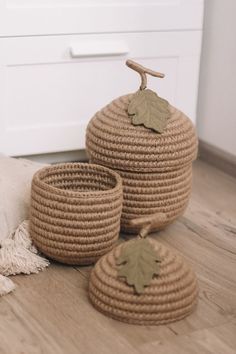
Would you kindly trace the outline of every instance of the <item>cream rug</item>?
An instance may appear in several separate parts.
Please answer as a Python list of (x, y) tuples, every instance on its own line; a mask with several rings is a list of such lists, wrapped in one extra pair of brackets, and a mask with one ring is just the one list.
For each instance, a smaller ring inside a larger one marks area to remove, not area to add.
[(0, 241), (0, 296), (4, 295), (14, 290), (15, 286), (12, 280), (7, 277), (11, 275), (22, 274), (26, 274), (37, 273), (42, 270), (49, 265), (49, 261), (38, 254), (37, 250), (33, 244), (29, 234), (29, 221), (25, 219), (19, 226), (13, 234), (9, 235), (9, 237), (4, 239)]

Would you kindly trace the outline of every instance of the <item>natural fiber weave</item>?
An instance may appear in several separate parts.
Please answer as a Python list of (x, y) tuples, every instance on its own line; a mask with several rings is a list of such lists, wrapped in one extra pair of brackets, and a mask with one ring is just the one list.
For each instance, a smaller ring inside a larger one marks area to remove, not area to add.
[(122, 247), (125, 247), (126, 243), (120, 245), (104, 256), (97, 262), (91, 273), (89, 285), (89, 296), (92, 303), (96, 309), (108, 316), (121, 321), (133, 324), (146, 325), (157, 325), (164, 324), (179, 320), (190, 314), (193, 310), (197, 301), (198, 289), (196, 277), (194, 273), (180, 256), (174, 253), (168, 248), (154, 240), (151, 241), (162, 260), (160, 264), (160, 274), (152, 279), (151, 283), (140, 296), (136, 294), (133, 287), (126, 284), (125, 281), (117, 277), (117, 269), (116, 260), (119, 256)]
[(32, 183), (30, 221), (30, 233), (38, 249), (51, 258), (69, 264), (89, 264), (94, 262), (101, 256), (112, 249), (119, 235), (121, 210), (122, 210), (122, 186), (121, 177), (116, 173), (104, 167), (91, 164), (79, 163), (66, 163), (43, 168), (35, 174)]
[(191, 193), (192, 167), (192, 162), (197, 156), (197, 138), (193, 124), (185, 115), (174, 107), (170, 106), (171, 117), (164, 132), (160, 134), (142, 126), (133, 126), (127, 112), (129, 102), (134, 95), (130, 94), (117, 99), (95, 114), (87, 127), (86, 144), (90, 162), (99, 164), (112, 168), (122, 176), (124, 189), (124, 199), (121, 223), (122, 230), (126, 232), (137, 232), (135, 228), (129, 225), (129, 220), (144, 215), (148, 215), (158, 212), (164, 212), (167, 216), (167, 220), (161, 227), (165, 226), (182, 214), (186, 207)]
[(133, 95), (131, 94), (119, 98), (115, 100), (96, 114), (91, 120), (87, 128), (86, 143), (89, 155), (92, 161), (99, 164), (116, 169), (125, 171), (160, 172), (172, 171), (178, 169), (182, 166), (188, 165), (196, 158), (197, 150), (197, 140), (195, 130), (191, 121), (181, 112), (170, 105), (171, 117), (168, 121), (166, 130), (161, 135), (155, 132), (142, 126), (133, 126), (127, 112), (129, 103)]
[(121, 229), (128, 233), (134, 233), (139, 230), (130, 224), (130, 220), (143, 216), (153, 214), (160, 212), (165, 213), (167, 217), (165, 221), (160, 225), (160, 229), (168, 225), (181, 214), (183, 213), (188, 203), (191, 191), (192, 177), (192, 168), (191, 164), (179, 170), (159, 173), (143, 173), (118, 171), (123, 180), (123, 187), (124, 199), (121, 220)]

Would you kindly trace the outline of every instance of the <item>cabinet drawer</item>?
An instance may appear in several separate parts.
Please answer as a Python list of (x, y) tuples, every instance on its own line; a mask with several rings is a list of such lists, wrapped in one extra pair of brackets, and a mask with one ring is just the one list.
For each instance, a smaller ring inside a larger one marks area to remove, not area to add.
[(170, 102), (186, 112), (194, 121), (197, 95), (198, 73), (201, 39), (201, 31), (185, 32), (145, 33), (86, 35), (4, 38), (0, 39), (0, 118), (0, 150), (10, 155), (24, 155), (73, 150), (84, 148), (85, 144), (85, 129), (89, 120), (96, 111), (116, 97), (138, 89), (140, 82), (139, 76), (124, 65), (127, 57), (131, 58), (150, 68), (166, 73), (166, 79), (148, 78), (148, 87), (155, 90), (162, 96), (166, 97)]
[(14, 36), (52, 34), (93, 33), (143, 31), (153, 31), (202, 29), (203, 0), (114, 0), (0, 0), (0, 36)]

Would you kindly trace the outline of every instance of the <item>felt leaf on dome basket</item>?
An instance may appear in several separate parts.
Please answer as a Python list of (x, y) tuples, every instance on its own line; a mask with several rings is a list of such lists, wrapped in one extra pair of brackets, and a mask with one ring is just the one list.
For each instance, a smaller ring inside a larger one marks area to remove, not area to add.
[(146, 239), (137, 239), (139, 240), (130, 241), (125, 244), (124, 245), (121, 251), (121, 253), (116, 262), (116, 264), (120, 266), (118, 269), (118, 277), (124, 277), (127, 284), (133, 286), (137, 294), (141, 294), (144, 290), (144, 287), (149, 285), (154, 275), (158, 275), (160, 270), (159, 266), (161, 261), (160, 257), (155, 250), (152, 244)]
[(143, 125), (147, 128), (152, 129), (158, 133), (162, 133), (166, 127), (168, 120), (170, 116), (169, 105), (168, 101), (158, 96), (154, 91), (147, 89), (141, 90), (135, 93), (129, 104), (128, 109), (128, 114), (131, 118), (132, 124), (135, 125)]

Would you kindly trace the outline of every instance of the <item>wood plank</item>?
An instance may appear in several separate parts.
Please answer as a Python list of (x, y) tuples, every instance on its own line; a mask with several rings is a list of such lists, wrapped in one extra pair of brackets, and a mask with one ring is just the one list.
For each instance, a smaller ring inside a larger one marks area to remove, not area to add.
[(164, 344), (159, 342), (151, 343), (144, 345), (140, 348), (140, 353), (151, 354), (155, 353), (162, 354), (171, 354), (176, 353), (187, 354), (191, 353), (192, 354), (235, 354), (236, 352), (236, 325), (232, 323), (227, 323), (222, 325), (211, 328), (207, 328), (196, 331), (188, 335), (178, 336), (174, 337)]
[[(87, 294), (87, 281), (72, 267), (68, 267), (52, 264), (48, 270), (37, 275), (26, 276), (20, 276), (16, 278), (19, 287), (13, 294), (4, 297), (1, 301), (1, 307), (5, 308), (5, 313), (4, 320), (1, 327), (1, 338), (7, 338), (1, 353), (21, 353), (21, 351), (27, 353), (41, 352), (50, 353), (99, 353), (110, 354), (113, 346), (116, 348), (116, 353), (123, 353), (126, 349), (131, 353), (137, 353), (123, 336), (118, 336), (116, 329), (111, 326), (111, 320), (95, 311), (88, 301)], [(14, 348), (12, 348), (12, 342), (14, 342)], [(9, 312), (11, 317), (8, 319)]]

